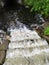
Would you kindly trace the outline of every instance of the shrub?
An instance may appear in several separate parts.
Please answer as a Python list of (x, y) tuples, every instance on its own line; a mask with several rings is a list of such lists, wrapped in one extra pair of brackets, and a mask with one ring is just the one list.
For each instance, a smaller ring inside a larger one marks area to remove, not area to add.
[(32, 11), (39, 13), (43, 15), (48, 16), (49, 10), (49, 0), (24, 0), (24, 2), (27, 6), (31, 7), (31, 10), (29, 11), (34, 12)]

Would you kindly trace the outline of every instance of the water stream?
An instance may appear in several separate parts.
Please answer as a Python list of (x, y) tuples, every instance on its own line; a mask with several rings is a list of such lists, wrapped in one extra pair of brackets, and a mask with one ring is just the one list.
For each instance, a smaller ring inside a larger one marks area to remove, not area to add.
[[(41, 19), (43, 22), (45, 21), (37, 15), (37, 17), (36, 15), (37, 21), (33, 19), (35, 18), (32, 17), (34, 17), (34, 13), (32, 16), (32, 12), (31, 14), (28, 8), (27, 10), (24, 6), (20, 5), (22, 6), (19, 5), (15, 2), (16, 0), (15, 1), (13, 0), (7, 0), (7, 3), (6, 1), (5, 6), (3, 5), (1, 5), (5, 7), (4, 9), (3, 7), (3, 13), (1, 10), (0, 15), (0, 29), (10, 32), (10, 41), (6, 55), (6, 57), (5, 61), (3, 65), (49, 65), (49, 46), (46, 40), (40, 37), (36, 31), (35, 30), (31, 30), (29, 29), (33, 23), (33, 26), (35, 24), (36, 25), (38, 20), (39, 21), (41, 22), (38, 22), (38, 23), (37, 27), (39, 24), (42, 24)], [(20, 4), (22, 0), (17, 0)], [(19, 18), (20, 20), (21, 21), (18, 20)], [(29, 27), (27, 27), (28, 24)], [(39, 19), (40, 18), (40, 20)]]
[[(5, 62), (3, 65), (49, 65), (49, 48), (48, 44), (46, 40), (41, 38), (37, 33), (35, 30), (30, 30), (22, 23), (21, 23), (18, 21), (17, 20), (16, 18), (15, 21), (17, 21), (16, 24), (16, 27), (15, 25), (10, 27), (9, 29), (8, 27), (8, 31), (10, 31), (10, 37), (11, 35), (10, 41), (12, 42), (9, 43), (9, 47), (7, 51)], [(13, 29), (13, 27), (14, 27), (14, 28)]]

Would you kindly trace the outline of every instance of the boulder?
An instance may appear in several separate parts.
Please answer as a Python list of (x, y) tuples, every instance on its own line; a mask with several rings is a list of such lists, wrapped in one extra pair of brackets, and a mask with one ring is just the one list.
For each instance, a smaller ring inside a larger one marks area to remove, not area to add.
[(0, 0), (0, 8), (3, 8), (5, 4), (5, 1), (7, 0)]

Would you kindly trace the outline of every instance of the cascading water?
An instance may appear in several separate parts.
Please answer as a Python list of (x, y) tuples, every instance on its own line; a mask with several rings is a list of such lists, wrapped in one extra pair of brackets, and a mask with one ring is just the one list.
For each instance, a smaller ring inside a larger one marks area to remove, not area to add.
[(48, 44), (46, 40), (42, 39), (41, 38), (36, 32), (37, 31), (32, 30), (34, 31), (28, 29), (24, 24), (19, 22), (19, 20), (18, 22), (16, 18), (15, 21), (16, 22), (14, 26), (11, 25), (9, 29), (7, 30), (10, 31), (10, 36), (11, 36), (10, 40), (11, 42), (9, 44), (9, 49), (7, 51), (5, 63), (2, 65), (49, 65), (49, 48)]

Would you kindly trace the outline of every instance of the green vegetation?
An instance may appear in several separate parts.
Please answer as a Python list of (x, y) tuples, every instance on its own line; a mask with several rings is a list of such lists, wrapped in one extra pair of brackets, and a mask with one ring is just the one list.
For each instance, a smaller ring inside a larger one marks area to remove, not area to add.
[(44, 35), (48, 35), (49, 37), (49, 26), (45, 28), (44, 31)]
[(32, 11), (39, 13), (43, 15), (48, 16), (49, 10), (49, 0), (24, 0), (24, 2), (26, 5), (27, 6), (31, 7), (31, 10), (29, 11), (34, 12)]

